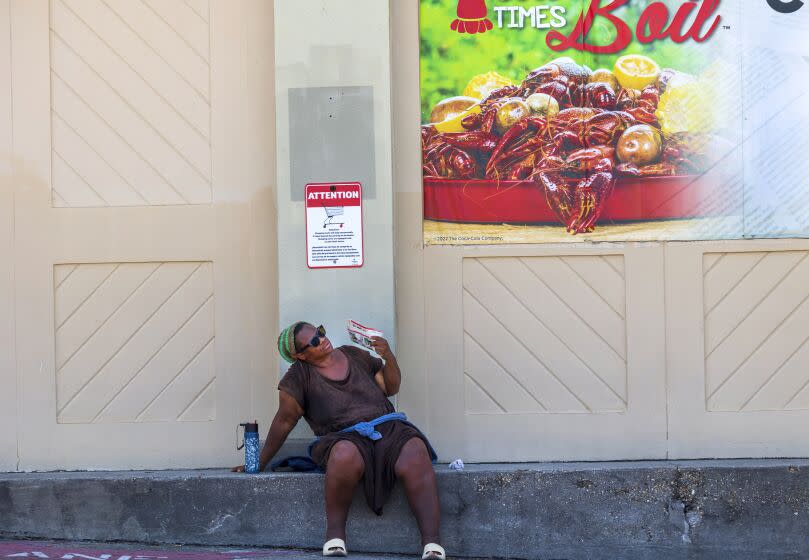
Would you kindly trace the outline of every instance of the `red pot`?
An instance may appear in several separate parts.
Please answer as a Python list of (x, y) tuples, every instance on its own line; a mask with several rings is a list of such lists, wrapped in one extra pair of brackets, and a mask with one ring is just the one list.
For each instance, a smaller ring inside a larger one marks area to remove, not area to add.
[[(438, 221), (488, 223), (558, 223), (558, 220), (547, 204), (544, 192), (537, 183), (522, 181), (463, 180), (435, 178), (424, 178), (424, 218)], [(717, 195), (721, 187), (698, 176), (663, 176), (665, 177), (619, 178), (598, 223), (640, 221), (715, 216), (729, 213), (733, 197)]]

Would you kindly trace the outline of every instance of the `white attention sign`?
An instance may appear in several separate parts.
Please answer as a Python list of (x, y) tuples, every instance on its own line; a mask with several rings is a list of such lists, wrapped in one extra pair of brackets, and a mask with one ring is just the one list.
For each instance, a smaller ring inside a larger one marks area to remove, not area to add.
[(307, 240), (307, 263), (310, 268), (354, 268), (363, 266), (364, 254), (362, 219), (362, 195), (360, 183), (325, 183), (307, 184), (305, 189)]

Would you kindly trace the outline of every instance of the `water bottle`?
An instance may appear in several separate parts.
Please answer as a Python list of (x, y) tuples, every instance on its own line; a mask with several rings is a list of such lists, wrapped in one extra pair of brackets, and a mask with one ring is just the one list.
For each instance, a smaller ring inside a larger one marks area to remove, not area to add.
[(244, 427), (244, 439), (242, 444), (237, 446), (237, 450), (244, 448), (245, 452), (244, 468), (246, 473), (259, 473), (259, 437), (257, 420), (252, 423), (241, 423), (237, 428), (237, 443), (238, 441), (238, 427)]

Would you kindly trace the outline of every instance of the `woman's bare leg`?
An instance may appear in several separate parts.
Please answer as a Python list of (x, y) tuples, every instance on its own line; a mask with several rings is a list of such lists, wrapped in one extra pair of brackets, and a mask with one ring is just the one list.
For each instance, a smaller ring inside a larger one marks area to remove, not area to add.
[(352, 442), (345, 440), (340, 440), (332, 446), (327, 464), (325, 482), (325, 498), (327, 522), (326, 541), (335, 538), (346, 539), (346, 520), (356, 487), (364, 473), (364, 461), (358, 449)]
[(439, 501), (435, 473), (425, 443), (419, 438), (413, 437), (403, 447), (395, 464), (395, 474), (403, 483), (411, 509), (416, 518), (422, 538), (422, 546), (428, 543), (440, 543), (439, 529), (440, 521)]

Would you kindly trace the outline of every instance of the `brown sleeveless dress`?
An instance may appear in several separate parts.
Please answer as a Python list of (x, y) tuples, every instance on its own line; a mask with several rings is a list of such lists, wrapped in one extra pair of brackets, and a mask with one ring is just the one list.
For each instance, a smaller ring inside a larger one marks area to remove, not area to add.
[(375, 374), (383, 369), (384, 361), (373, 356), (366, 350), (351, 346), (341, 346), (338, 350), (342, 351), (348, 359), (349, 366), (346, 378), (340, 381), (330, 380), (320, 374), (310, 365), (300, 361), (293, 363), (280, 382), (278, 388), (293, 397), (304, 411), (304, 418), (312, 430), (320, 439), (311, 450), (312, 459), (325, 471), (331, 447), (339, 440), (348, 440), (355, 444), (364, 460), (365, 472), (363, 480), (365, 497), (369, 507), (378, 515), (382, 515), (382, 509), (396, 481), (394, 466), (404, 444), (413, 437), (421, 438), (431, 451), (430, 444), (424, 435), (412, 425), (399, 421), (392, 421), (381, 424), (375, 428), (383, 436), (381, 440), (373, 441), (354, 432), (342, 433), (338, 431), (362, 421), (369, 421), (396, 410), (374, 380)]

